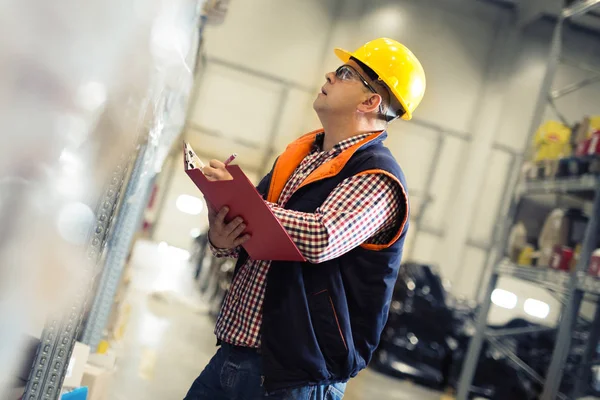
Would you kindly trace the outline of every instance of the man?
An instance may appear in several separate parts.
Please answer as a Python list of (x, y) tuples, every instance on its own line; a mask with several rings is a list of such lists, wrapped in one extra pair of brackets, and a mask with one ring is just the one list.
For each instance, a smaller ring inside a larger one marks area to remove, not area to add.
[[(403, 243), (407, 232), (409, 208), (404, 175), (390, 152), (382, 145), (388, 123), (398, 118), (408, 120), (422, 99), (425, 88), (425, 77), (421, 64), (405, 46), (393, 40), (380, 38), (366, 44), (353, 53), (336, 48), (335, 53), (346, 64), (326, 75), (326, 81), (313, 105), (324, 129), (303, 136), (289, 145), (257, 188), (305, 257), (309, 262), (252, 261), (241, 246), (250, 237), (244, 234), (245, 224), (241, 218), (227, 219), (228, 209), (209, 210), (209, 237), (212, 251), (218, 256), (238, 257), (236, 272), (216, 324), (215, 332), (221, 346), (189, 391), (186, 400), (249, 400), (260, 399), (329, 400), (342, 399), (346, 382), (368, 364), (386, 322), (392, 293), (401, 259)], [(231, 179), (222, 162), (214, 160), (203, 171), (210, 180)]]

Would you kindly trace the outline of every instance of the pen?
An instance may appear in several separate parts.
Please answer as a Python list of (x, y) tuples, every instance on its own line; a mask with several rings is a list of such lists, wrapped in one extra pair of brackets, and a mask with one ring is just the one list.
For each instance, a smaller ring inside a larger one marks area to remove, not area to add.
[(235, 154), (234, 152), (232, 155), (227, 158), (224, 162), (225, 166), (229, 165), (237, 156), (236, 152)]

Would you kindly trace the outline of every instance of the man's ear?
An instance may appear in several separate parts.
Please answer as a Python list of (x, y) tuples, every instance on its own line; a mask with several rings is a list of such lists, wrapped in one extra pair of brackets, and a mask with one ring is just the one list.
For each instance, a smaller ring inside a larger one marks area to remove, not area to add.
[(375, 93), (371, 93), (365, 100), (358, 105), (357, 110), (362, 113), (370, 113), (378, 111), (380, 105), (383, 99), (382, 99), (381, 95)]

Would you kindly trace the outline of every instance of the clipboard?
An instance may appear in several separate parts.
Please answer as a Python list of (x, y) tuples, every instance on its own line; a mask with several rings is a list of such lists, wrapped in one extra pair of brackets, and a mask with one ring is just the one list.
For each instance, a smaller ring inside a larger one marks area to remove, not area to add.
[(272, 212), (254, 186), (237, 164), (225, 166), (234, 180), (222, 181), (209, 181), (196, 165), (199, 160), (189, 145), (184, 142), (184, 167), (185, 171), (211, 205), (218, 210), (225, 206), (229, 206), (228, 218), (239, 216), (243, 218), (247, 226), (244, 232), (250, 234), (251, 238), (242, 245), (251, 258), (255, 260), (294, 261), (307, 261), (280, 222)]

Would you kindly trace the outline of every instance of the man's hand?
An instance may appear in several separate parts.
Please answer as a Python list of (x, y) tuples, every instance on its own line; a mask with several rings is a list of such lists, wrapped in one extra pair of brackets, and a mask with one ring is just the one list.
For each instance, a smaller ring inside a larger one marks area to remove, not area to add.
[(206, 166), (201, 170), (209, 181), (231, 180), (233, 179), (232, 175), (228, 172), (224, 163), (220, 161), (214, 159), (209, 162), (209, 166)]
[(240, 236), (246, 227), (245, 223), (241, 217), (237, 217), (229, 222), (225, 222), (225, 218), (229, 210), (229, 207), (224, 207), (217, 213), (215, 209), (207, 202), (208, 215), (209, 221), (209, 240), (214, 247), (221, 249), (231, 249), (241, 245), (250, 239), (250, 234), (245, 234)]

